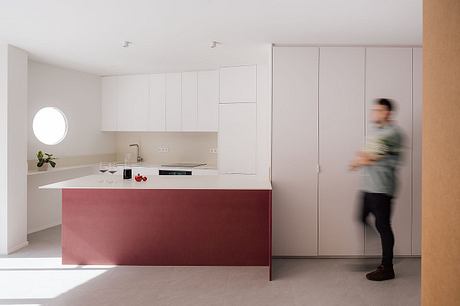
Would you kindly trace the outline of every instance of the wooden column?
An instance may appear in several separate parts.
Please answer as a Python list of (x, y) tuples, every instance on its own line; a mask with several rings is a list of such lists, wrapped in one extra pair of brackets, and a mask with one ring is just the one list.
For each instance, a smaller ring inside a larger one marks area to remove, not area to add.
[(424, 0), (424, 94), (423, 128), (422, 187), (422, 302), (423, 306), (440, 305), (446, 306), (455, 305), (460, 305), (460, 0)]

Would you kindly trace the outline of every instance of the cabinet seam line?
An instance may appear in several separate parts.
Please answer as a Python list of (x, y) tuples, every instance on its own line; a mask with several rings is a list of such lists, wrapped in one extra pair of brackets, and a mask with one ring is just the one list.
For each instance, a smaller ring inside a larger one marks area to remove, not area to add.
[(317, 208), (317, 252), (316, 252), (319, 257), (320, 249), (319, 251), (320, 243), (320, 207), (319, 203), (320, 199), (320, 195), (319, 193), (320, 189), (319, 185), (320, 175), (319, 167), (320, 159), (320, 144), (319, 133), (320, 107), (319, 101), (320, 97), (320, 62), (321, 48), (318, 48), (318, 52), (317, 75), (318, 86), (317, 91), (317, 178), (316, 182)]
[[(366, 128), (367, 120), (367, 113), (366, 109), (367, 93), (367, 48), (364, 48), (364, 86), (363, 117), (364, 117), (363, 124), (364, 125), (363, 132), (364, 133), (363, 138), (363, 144), (365, 144), (366, 140), (367, 132)], [(366, 253), (366, 228), (363, 224), (363, 235), (364, 239), (363, 248), (363, 255), (367, 254)]]
[(414, 208), (413, 201), (413, 197), (414, 191), (413, 193), (414, 177), (414, 50), (412, 47), (411, 52), (411, 187), (410, 185), (411, 191), (411, 249), (411, 255), (413, 255), (413, 206)]

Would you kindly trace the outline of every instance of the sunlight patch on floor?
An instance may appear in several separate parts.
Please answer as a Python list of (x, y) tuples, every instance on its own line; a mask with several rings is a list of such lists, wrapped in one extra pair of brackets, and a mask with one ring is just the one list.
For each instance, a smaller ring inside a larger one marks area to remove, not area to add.
[[(114, 266), (102, 265), (81, 266), (75, 265), (62, 265), (60, 256), (53, 258), (0, 258), (0, 299), (45, 299), (54, 298), (106, 272)], [(37, 305), (35, 304), (23, 304), (26, 305)]]

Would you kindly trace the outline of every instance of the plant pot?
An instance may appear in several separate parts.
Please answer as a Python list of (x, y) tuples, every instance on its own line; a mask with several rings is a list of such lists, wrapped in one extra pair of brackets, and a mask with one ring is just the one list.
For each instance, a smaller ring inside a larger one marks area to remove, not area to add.
[(41, 167), (37, 167), (38, 171), (47, 171), (48, 169), (49, 164), (47, 163), (43, 164)]

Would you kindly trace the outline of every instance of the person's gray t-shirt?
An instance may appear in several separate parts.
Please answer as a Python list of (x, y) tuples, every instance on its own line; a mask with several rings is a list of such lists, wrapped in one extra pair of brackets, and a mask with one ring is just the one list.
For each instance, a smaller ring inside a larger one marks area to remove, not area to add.
[(397, 172), (400, 161), (402, 157), (402, 150), (403, 136), (398, 127), (392, 124), (388, 124), (381, 127), (374, 127), (371, 133), (375, 141), (382, 144), (382, 147), (385, 148), (378, 160), (371, 165), (365, 166), (363, 170), (364, 174), (363, 191), (371, 193), (381, 193), (393, 196), (395, 195), (397, 188)]

